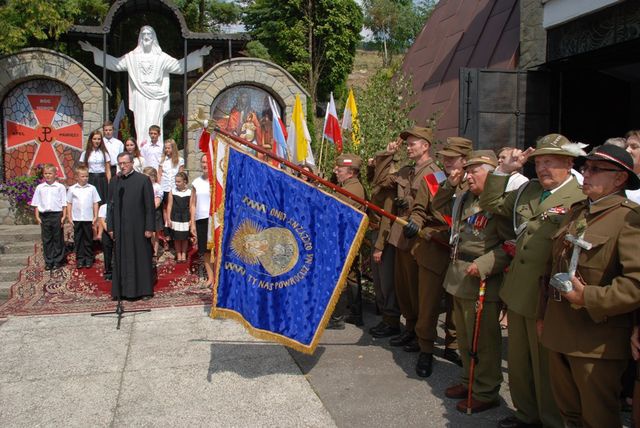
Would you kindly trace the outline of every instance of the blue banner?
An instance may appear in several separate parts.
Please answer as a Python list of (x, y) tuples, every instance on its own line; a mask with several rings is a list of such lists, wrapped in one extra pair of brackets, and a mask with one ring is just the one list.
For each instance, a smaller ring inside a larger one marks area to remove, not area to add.
[(227, 159), (219, 256), (216, 260), (212, 315), (239, 320), (254, 336), (284, 344), (305, 353), (313, 352), (345, 284), (349, 269), (357, 254), (368, 223), (367, 218), (363, 213), (314, 186), (230, 146)]

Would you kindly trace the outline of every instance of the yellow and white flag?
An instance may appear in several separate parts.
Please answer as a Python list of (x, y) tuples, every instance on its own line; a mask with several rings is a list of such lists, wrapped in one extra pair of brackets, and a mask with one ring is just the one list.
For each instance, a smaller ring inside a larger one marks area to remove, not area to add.
[(296, 95), (296, 97), (291, 122), (289, 125), (288, 132), (287, 145), (292, 158), (292, 161), (299, 164), (306, 163), (313, 165), (316, 165), (310, 144), (311, 138), (307, 127), (299, 94)]
[(346, 129), (351, 131), (351, 138), (354, 145), (360, 145), (360, 127), (357, 108), (352, 88), (350, 89), (343, 116), (342, 123), (342, 128)]

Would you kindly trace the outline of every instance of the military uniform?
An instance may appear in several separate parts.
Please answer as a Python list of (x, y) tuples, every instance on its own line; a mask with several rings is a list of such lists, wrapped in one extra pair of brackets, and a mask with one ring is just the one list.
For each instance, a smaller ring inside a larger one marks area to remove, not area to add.
[[(505, 276), (499, 297), (508, 305), (508, 331), (509, 335), (508, 354), (509, 388), (518, 420), (528, 424), (541, 424), (547, 427), (561, 427), (563, 423), (551, 392), (547, 350), (540, 344), (536, 329), (536, 319), (540, 282), (545, 273), (550, 256), (551, 241), (549, 237), (554, 235), (572, 204), (585, 199), (578, 181), (572, 175), (541, 202), (544, 189), (537, 179), (524, 184), (517, 190), (503, 194), (510, 176), (491, 174), (487, 179), (484, 190), (480, 197), (480, 206), (485, 210), (508, 218), (517, 234), (515, 255)], [(545, 151), (546, 140), (542, 139), (535, 153), (573, 156), (570, 152)]]
[[(466, 386), (469, 382), (470, 352), (473, 338), (480, 279), (466, 274), (466, 269), (474, 262), (477, 266), (481, 276), (486, 282), (485, 300), (481, 316), (474, 381), (472, 386), (473, 398), (482, 403), (497, 405), (499, 398), (498, 394), (502, 380), (501, 363), (501, 333), (498, 320), (500, 309), (498, 293), (502, 280), (502, 272), (509, 262), (509, 257), (503, 248), (503, 241), (513, 238), (513, 232), (507, 220), (503, 217), (484, 212), (480, 207), (478, 197), (469, 190), (457, 197), (454, 208), (450, 211), (453, 221), (452, 232), (452, 242), (456, 247), (454, 251), (455, 256), (449, 265), (444, 282), (444, 289), (453, 296), (454, 319), (463, 366), (461, 378), (462, 385)], [(439, 201), (451, 200), (456, 190), (447, 183), (439, 189), (436, 197)], [(467, 164), (472, 164), (479, 155), (487, 151), (478, 151), (471, 154)]]
[[(395, 247), (388, 244), (388, 237), (390, 229), (390, 222), (389, 218), (381, 216), (373, 211), (369, 212), (372, 248), (372, 255), (371, 266), (377, 307), (381, 314), (384, 325), (379, 325), (380, 328), (387, 326), (387, 331), (381, 332), (380, 337), (388, 336), (389, 331), (396, 331), (400, 324), (400, 311), (396, 297), (394, 279)], [(395, 180), (396, 164), (394, 157), (385, 155), (386, 150), (376, 154), (374, 165), (370, 167), (369, 178), (372, 187), (371, 194), (371, 202), (389, 212), (393, 212), (393, 202), (396, 184)], [(376, 250), (382, 252), (380, 264), (373, 261), (373, 254)]]

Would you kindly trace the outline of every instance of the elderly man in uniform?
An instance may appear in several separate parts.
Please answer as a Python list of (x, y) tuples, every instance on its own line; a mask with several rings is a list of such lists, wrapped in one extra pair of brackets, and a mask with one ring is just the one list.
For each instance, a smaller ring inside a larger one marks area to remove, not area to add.
[[(524, 152), (513, 150), (487, 179), (484, 192), (480, 196), (480, 206), (485, 210), (508, 218), (516, 233), (515, 254), (505, 278), (499, 297), (508, 305), (508, 365), (510, 393), (517, 414), (502, 419), (498, 426), (502, 428), (513, 428), (540, 425), (547, 427), (559, 427), (563, 425), (559, 412), (551, 394), (547, 350), (540, 344), (536, 329), (536, 315), (540, 282), (546, 271), (550, 256), (551, 242), (549, 238), (557, 232), (559, 226), (572, 204), (585, 199), (578, 182), (571, 174), (574, 158), (583, 153), (579, 146), (558, 134), (550, 134), (539, 139), (535, 150), (529, 149)], [(522, 168), (528, 157), (534, 160), (538, 178), (522, 185), (515, 191), (505, 193), (511, 173)]]
[[(439, 172), (423, 178), (420, 183), (408, 224), (404, 228), (405, 237), (412, 238), (417, 235), (420, 228), (424, 228), (412, 251), (418, 265), (418, 317), (415, 330), (420, 348), (420, 352), (416, 369), (417, 374), (422, 377), (427, 377), (432, 373), (434, 346), (437, 335), (437, 325), (442, 298), (446, 295), (445, 340), (444, 358), (461, 366), (462, 362), (457, 352), (457, 344), (451, 309), (451, 295), (444, 293), (443, 282), (449, 264), (450, 252), (447, 245), (450, 226), (450, 218), (433, 209), (432, 201), (439, 187), (446, 179), (445, 173)], [(445, 165), (454, 165), (456, 161), (463, 162), (472, 149), (472, 141), (461, 137), (449, 137), (443, 149), (437, 154), (448, 160)]]
[(633, 170), (633, 160), (625, 150), (612, 145), (601, 145), (581, 159), (586, 161), (582, 169), (584, 178), (583, 191), (588, 199), (572, 205), (557, 233), (553, 236), (550, 284), (540, 309), (540, 314), (544, 313), (544, 324), (540, 326), (542, 343), (549, 349), (549, 369), (553, 393), (566, 426), (609, 427), (621, 427), (620, 410), (621, 377), (630, 357), (629, 337), (632, 329), (633, 313), (640, 305), (640, 207), (625, 197), (625, 189), (633, 190), (640, 188), (640, 180)]
[[(395, 290), (401, 312), (406, 321), (405, 330), (402, 334), (394, 337), (389, 342), (391, 346), (402, 346), (406, 352), (418, 352), (420, 348), (417, 341), (415, 329), (419, 309), (418, 286), (418, 266), (411, 250), (417, 239), (407, 239), (403, 234), (402, 226), (394, 222), (389, 232), (388, 242), (395, 247)], [(401, 132), (400, 137), (407, 142), (407, 154), (414, 164), (404, 166), (395, 174), (396, 192), (394, 200), (395, 214), (399, 217), (406, 217), (410, 214), (419, 185), (425, 176), (440, 171), (430, 154), (430, 150), (433, 137), (431, 129), (417, 126)], [(387, 157), (392, 157), (400, 147), (401, 141), (397, 140), (387, 146)]]
[[(464, 399), (456, 404), (457, 410), (466, 413), (470, 362), (476, 315), (476, 303), (479, 297), (480, 281), (486, 281), (485, 301), (480, 320), (475, 374), (472, 385), (472, 397), (470, 409), (472, 413), (481, 412), (499, 405), (499, 391), (502, 380), (501, 365), (501, 334), (499, 323), (500, 304), (498, 294), (504, 268), (508, 265), (509, 257), (502, 245), (504, 241), (513, 238), (513, 232), (505, 217), (491, 215), (480, 208), (479, 201), (487, 176), (498, 164), (495, 154), (489, 150), (479, 150), (471, 153), (465, 164), (466, 178), (470, 189), (457, 197), (451, 213), (452, 219), (451, 242), (453, 246), (452, 259), (447, 271), (444, 283), (445, 290), (453, 295), (454, 319), (463, 364), (461, 383), (447, 388), (444, 395), (450, 398)], [(457, 186), (462, 178), (462, 174), (450, 174), (445, 184), (438, 191), (435, 201), (450, 200)]]
[[(357, 261), (355, 261), (351, 269), (347, 279), (347, 285), (340, 298), (336, 306), (333, 314), (327, 326), (328, 329), (334, 329), (341, 330), (345, 328), (345, 314), (348, 305), (352, 314), (347, 318), (357, 323), (358, 317), (361, 321), (360, 303), (356, 299), (358, 286), (357, 279)], [(352, 154), (342, 154), (336, 158), (334, 172), (339, 186), (362, 199), (366, 199), (364, 189), (359, 180), (359, 174), (362, 162), (359, 156)], [(335, 196), (359, 210), (364, 210), (364, 206), (349, 198), (341, 194)]]
[[(394, 271), (395, 247), (387, 243), (390, 229), (390, 221), (387, 217), (383, 217), (371, 210), (369, 214), (372, 246), (371, 267), (377, 307), (382, 316), (382, 320), (375, 326), (369, 329), (369, 333), (376, 338), (382, 338), (399, 335), (400, 331), (400, 311), (397, 301), (394, 285)], [(396, 191), (395, 174), (398, 170), (398, 162), (394, 156), (386, 156), (386, 149), (377, 153), (374, 158), (369, 160), (368, 171), (369, 182), (371, 183), (371, 202), (389, 212), (393, 211), (393, 201)]]

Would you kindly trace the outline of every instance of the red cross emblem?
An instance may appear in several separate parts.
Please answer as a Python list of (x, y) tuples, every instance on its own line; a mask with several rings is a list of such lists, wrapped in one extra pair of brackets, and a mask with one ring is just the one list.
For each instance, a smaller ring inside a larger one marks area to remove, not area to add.
[(38, 95), (32, 94), (27, 97), (38, 123), (34, 128), (10, 120), (6, 120), (6, 130), (7, 134), (6, 145), (7, 149), (15, 148), (24, 144), (37, 144), (35, 154), (31, 163), (31, 167), (39, 164), (50, 163), (56, 166), (59, 177), (65, 178), (64, 168), (61, 164), (55, 149), (54, 145), (58, 143), (77, 149), (82, 149), (82, 128), (80, 124), (76, 123), (59, 128), (55, 128), (52, 124), (61, 99), (61, 95)]

